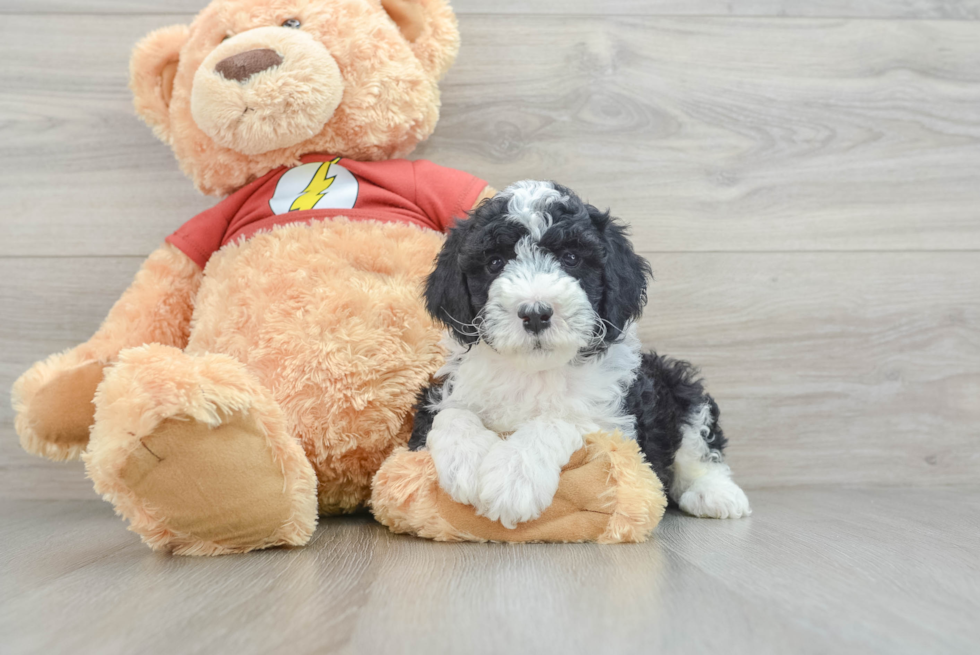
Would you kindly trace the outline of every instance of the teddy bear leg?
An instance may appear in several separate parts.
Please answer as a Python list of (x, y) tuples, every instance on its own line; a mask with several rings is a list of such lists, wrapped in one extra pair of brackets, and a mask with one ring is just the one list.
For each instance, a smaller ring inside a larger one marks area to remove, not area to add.
[(586, 446), (573, 454), (561, 473), (557, 491), (551, 503), (538, 518), (509, 528), (478, 514), (473, 506), (456, 502), (441, 486), (436, 467), (429, 450), (410, 451), (400, 447), (385, 462), (374, 478), (372, 493), (372, 511), (377, 519), (393, 531), (441, 541), (565, 542), (638, 543), (648, 538), (663, 516), (667, 501), (662, 485), (647, 463), (634, 440), (623, 438), (620, 434), (596, 433), (585, 436)]
[(84, 451), (89, 441), (89, 431), (94, 419), (93, 396), (103, 376), (103, 363), (93, 359), (85, 360), (76, 350), (54, 355), (34, 366), (17, 380), (12, 393), (16, 427), (22, 446), (26, 451), (56, 460), (78, 459)]
[(95, 421), (88, 450), (83, 458), (96, 488), (151, 548), (186, 555), (211, 555), (243, 552), (275, 546), (307, 544), (314, 530), (317, 517), (316, 476), (298, 441), (287, 433), (281, 411), (268, 392), (238, 360), (214, 352), (192, 357), (175, 348), (154, 344), (123, 351), (95, 394)]

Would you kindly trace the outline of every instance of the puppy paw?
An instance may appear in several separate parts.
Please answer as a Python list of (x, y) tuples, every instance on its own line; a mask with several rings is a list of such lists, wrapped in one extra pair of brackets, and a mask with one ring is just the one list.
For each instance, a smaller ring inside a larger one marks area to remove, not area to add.
[(705, 476), (695, 481), (681, 496), (678, 501), (679, 507), (685, 512), (694, 516), (706, 518), (731, 519), (746, 517), (752, 513), (747, 496), (741, 488), (728, 477), (714, 476)]
[(532, 452), (512, 442), (500, 442), (488, 452), (479, 470), (479, 496), (476, 505), (479, 514), (489, 519), (498, 521), (508, 529), (514, 529), (518, 523), (534, 520), (550, 505), (557, 490), (560, 476), (560, 467), (551, 466)]
[[(481, 461), (478, 453), (468, 452), (461, 449), (452, 450), (444, 453), (430, 448), (435, 465), (440, 485), (450, 496), (455, 501), (463, 504), (474, 505), (478, 498), (479, 480), (478, 472)], [(428, 436), (431, 441), (434, 431)]]
[(440, 485), (455, 501), (464, 504), (473, 505), (477, 502), (479, 486), (479, 468), (491, 446), (500, 441), (497, 435), (484, 427), (478, 416), (466, 410), (448, 409), (437, 414), (433, 422), (433, 426), (427, 437), (426, 444), (435, 465)]

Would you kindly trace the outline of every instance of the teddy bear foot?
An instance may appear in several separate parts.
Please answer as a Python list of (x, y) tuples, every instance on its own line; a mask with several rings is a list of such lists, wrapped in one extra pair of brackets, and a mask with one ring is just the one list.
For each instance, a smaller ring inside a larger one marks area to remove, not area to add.
[(76, 350), (54, 355), (36, 364), (16, 381), (12, 391), (15, 422), (22, 447), (29, 452), (55, 460), (78, 460), (87, 446), (90, 428), (94, 419), (93, 396), (103, 376), (103, 364), (97, 360), (85, 358)]
[(118, 363), (108, 370), (96, 396), (96, 417), (88, 452), (82, 457), (98, 492), (115, 505), (116, 511), (130, 521), (130, 528), (155, 550), (168, 550), (180, 555), (217, 555), (285, 545), (300, 546), (308, 542), (317, 523), (316, 476), (298, 441), (286, 434), (280, 409), (240, 362), (219, 354), (192, 357), (176, 349), (153, 344), (122, 352)]
[(624, 439), (620, 434), (596, 433), (585, 437), (586, 446), (575, 453), (562, 471), (557, 492), (549, 507), (537, 518), (510, 529), (477, 513), (474, 507), (456, 502), (440, 486), (435, 465), (427, 449), (413, 452), (403, 448), (396, 450), (381, 467), (373, 481), (372, 510), (377, 520), (393, 531), (441, 541), (563, 542), (636, 543), (647, 539), (663, 516), (667, 501), (661, 483), (646, 463), (635, 441)]

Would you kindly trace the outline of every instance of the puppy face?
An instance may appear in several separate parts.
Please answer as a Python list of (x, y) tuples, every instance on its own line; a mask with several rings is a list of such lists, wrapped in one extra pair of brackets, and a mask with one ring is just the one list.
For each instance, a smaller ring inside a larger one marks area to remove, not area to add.
[(620, 223), (580, 199), (568, 189), (552, 182), (524, 181), (511, 186), (478, 207), (470, 218), (453, 229), (426, 285), (426, 307), (463, 345), (482, 341), (502, 355), (517, 359), (526, 367), (542, 369), (564, 365), (578, 356), (599, 352), (620, 337), (628, 323), (638, 317), (646, 300), (646, 283), (650, 273), (649, 264), (635, 253)]

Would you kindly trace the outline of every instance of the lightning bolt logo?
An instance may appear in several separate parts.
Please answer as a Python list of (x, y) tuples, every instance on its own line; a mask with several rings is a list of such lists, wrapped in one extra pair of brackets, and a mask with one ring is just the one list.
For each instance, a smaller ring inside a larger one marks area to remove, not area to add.
[(330, 169), (332, 165), (337, 164), (340, 160), (340, 156), (330, 161), (325, 162), (319, 167), (309, 184), (300, 196), (291, 205), (289, 211), (301, 211), (313, 209), (320, 199), (324, 196), (335, 180), (335, 176), (330, 174)]

